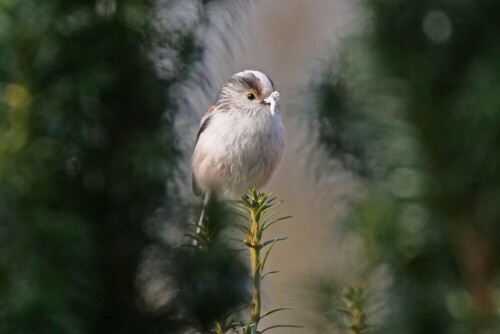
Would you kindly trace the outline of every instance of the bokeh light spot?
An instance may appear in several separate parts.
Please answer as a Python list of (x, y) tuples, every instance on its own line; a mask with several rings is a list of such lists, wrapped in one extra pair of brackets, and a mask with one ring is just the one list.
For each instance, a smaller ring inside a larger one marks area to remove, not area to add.
[(447, 41), (451, 38), (452, 34), (452, 24), (450, 18), (444, 12), (437, 10), (432, 10), (427, 13), (424, 18), (422, 26), (425, 34), (429, 40), (435, 43), (443, 43)]
[(19, 108), (25, 105), (29, 98), (29, 93), (27, 89), (23, 86), (18, 84), (9, 84), (6, 88), (4, 95), (4, 99), (7, 104), (8, 105), (13, 108)]
[(414, 196), (418, 193), (419, 189), (419, 178), (416, 171), (408, 168), (397, 168), (392, 174), (389, 181), (389, 185), (390, 189), (394, 196), (402, 198), (408, 198)]
[(408, 232), (413, 233), (419, 233), (425, 228), (428, 218), (428, 213), (425, 208), (420, 205), (415, 203), (412, 203), (405, 206), (402, 211), (400, 219), (403, 226)]
[(117, 8), (117, 4), (115, 0), (99, 0), (97, 1), (96, 2), (95, 9), (97, 14), (104, 17), (109, 17), (116, 13)]

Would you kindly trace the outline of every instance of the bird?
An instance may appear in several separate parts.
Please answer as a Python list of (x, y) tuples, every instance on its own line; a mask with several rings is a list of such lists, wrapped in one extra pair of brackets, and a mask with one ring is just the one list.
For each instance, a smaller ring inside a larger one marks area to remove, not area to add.
[[(285, 148), (285, 132), (278, 103), (280, 96), (269, 76), (259, 71), (251, 70), (246, 70), (233, 75), (228, 82), (222, 86), (214, 104), (208, 108), (201, 120), (192, 155), (192, 183), (194, 195), (204, 195), (204, 208), (212, 195), (220, 199), (236, 199), (243, 195), (250, 189), (260, 189), (266, 185), (281, 162)], [(202, 224), (204, 211), (202, 209), (198, 230)]]

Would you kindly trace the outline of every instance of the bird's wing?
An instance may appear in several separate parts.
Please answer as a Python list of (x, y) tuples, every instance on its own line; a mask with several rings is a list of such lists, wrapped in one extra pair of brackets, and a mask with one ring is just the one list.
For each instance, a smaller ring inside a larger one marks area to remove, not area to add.
[(205, 120), (213, 114), (217, 106), (213, 105), (211, 106), (210, 106), (204, 114), (201, 120), (200, 124), (200, 128), (202, 127)]
[[(197, 135), (194, 147), (195, 148), (202, 133), (208, 126), (211, 120), (214, 109), (215, 111), (215, 107), (213, 104), (212, 106), (208, 108), (201, 121), (201, 125), (197, 134)], [(203, 194), (203, 193), (198, 184), (195, 176), (193, 172), (192, 174), (192, 186), (193, 192), (195, 196), (199, 196)]]
[(194, 147), (195, 149), (201, 134), (205, 131), (208, 126), (209, 125), (213, 115), (213, 111), (215, 110), (215, 106), (211, 106), (204, 115), (201, 122), (201, 125), (197, 134), (197, 135)]

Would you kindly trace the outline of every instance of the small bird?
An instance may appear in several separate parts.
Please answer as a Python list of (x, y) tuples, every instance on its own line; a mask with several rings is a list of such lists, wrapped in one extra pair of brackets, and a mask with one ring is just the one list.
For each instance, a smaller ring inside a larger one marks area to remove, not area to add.
[[(281, 161), (285, 147), (285, 133), (280, 114), (278, 102), (280, 95), (275, 89), (273, 81), (265, 74), (258, 71), (248, 70), (235, 74), (222, 88), (214, 104), (209, 108), (202, 118), (196, 140), (192, 158), (192, 170), (193, 192), (197, 195), (205, 194), (205, 205), (212, 194), (222, 199), (233, 199), (238, 198), (252, 188), (260, 189), (267, 184)], [(200, 218), (200, 224), (203, 218), (203, 212)]]

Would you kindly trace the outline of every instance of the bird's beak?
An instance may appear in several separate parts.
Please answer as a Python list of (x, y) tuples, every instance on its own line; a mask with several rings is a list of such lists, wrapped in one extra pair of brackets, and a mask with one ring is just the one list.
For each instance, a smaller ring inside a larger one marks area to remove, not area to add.
[(279, 92), (275, 91), (273, 91), (268, 98), (264, 99), (262, 102), (265, 104), (270, 106), (270, 111), (273, 116), (274, 116), (277, 103), (279, 100), (280, 96)]

